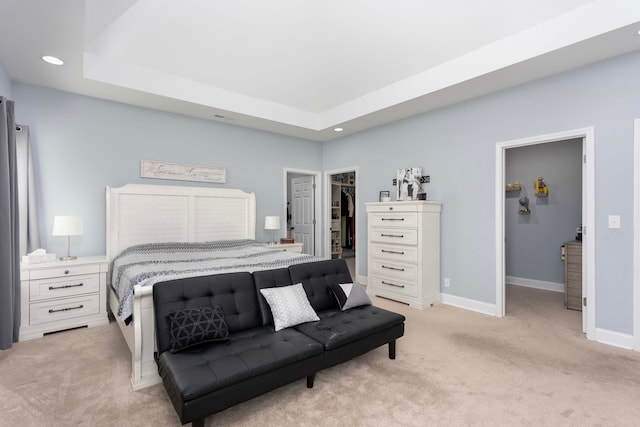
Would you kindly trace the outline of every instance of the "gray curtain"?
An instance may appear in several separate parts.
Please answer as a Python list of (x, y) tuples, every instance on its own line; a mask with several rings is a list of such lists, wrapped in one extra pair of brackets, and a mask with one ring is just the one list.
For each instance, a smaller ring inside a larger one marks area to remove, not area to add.
[(18, 194), (17, 185), (17, 168), (15, 130), (14, 102), (0, 96), (0, 351), (11, 347), (13, 342), (17, 342), (19, 337), (20, 315), (19, 242)]
[(37, 211), (35, 184), (34, 171), (31, 146), (29, 139), (29, 126), (17, 125), (16, 130), (17, 183), (18, 193), (19, 228), (20, 244), (20, 255), (25, 255), (40, 247), (39, 229)]

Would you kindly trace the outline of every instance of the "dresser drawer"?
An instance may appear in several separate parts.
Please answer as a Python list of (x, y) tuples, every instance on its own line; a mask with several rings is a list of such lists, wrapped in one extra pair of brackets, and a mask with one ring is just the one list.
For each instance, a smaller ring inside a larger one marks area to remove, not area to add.
[(101, 267), (97, 264), (89, 264), (85, 265), (75, 265), (63, 266), (31, 270), (29, 274), (29, 280), (39, 279), (61, 277), (99, 273)]
[(371, 244), (369, 251), (369, 255), (376, 258), (383, 258), (403, 262), (417, 262), (418, 258), (418, 252), (417, 247), (409, 246), (383, 245), (384, 244)]
[(99, 292), (99, 274), (93, 274), (91, 275), (82, 275), (67, 277), (48, 279), (32, 280), (29, 285), (30, 301), (38, 301), (46, 299), (61, 297), (66, 297), (96, 292)]
[(378, 226), (387, 227), (417, 227), (417, 214), (414, 212), (376, 212), (370, 214), (368, 219), (371, 226), (378, 227)]
[(29, 305), (29, 317), (31, 325), (72, 318), (96, 314), (100, 312), (100, 294), (89, 295), (69, 298), (59, 300), (34, 303)]
[(373, 279), (371, 284), (373, 292), (375, 293), (376, 289), (381, 291), (390, 292), (405, 296), (416, 297), (418, 292), (417, 291), (417, 285), (415, 282), (393, 279), (386, 278), (377, 276), (373, 276)]
[(418, 233), (416, 229), (404, 229), (382, 228), (370, 228), (370, 239), (372, 242), (393, 243), (399, 244), (416, 245), (418, 238)]
[(374, 258), (372, 261), (372, 273), (375, 275), (379, 275), (391, 278), (412, 281), (417, 281), (417, 265), (408, 263), (402, 263)]

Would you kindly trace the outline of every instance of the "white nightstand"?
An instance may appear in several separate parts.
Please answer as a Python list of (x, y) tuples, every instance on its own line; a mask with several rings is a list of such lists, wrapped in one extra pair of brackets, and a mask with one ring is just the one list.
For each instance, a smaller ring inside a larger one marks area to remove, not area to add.
[(20, 272), (21, 284), (21, 321), (19, 341), (41, 337), (45, 333), (83, 326), (89, 327), (108, 324), (106, 293), (106, 275), (108, 264), (106, 257), (87, 257), (74, 260), (32, 264), (21, 264)]
[(270, 245), (271, 244), (266, 243), (265, 246), (271, 249), (276, 250), (287, 251), (291, 252), (302, 253), (303, 247), (303, 243), (278, 243)]

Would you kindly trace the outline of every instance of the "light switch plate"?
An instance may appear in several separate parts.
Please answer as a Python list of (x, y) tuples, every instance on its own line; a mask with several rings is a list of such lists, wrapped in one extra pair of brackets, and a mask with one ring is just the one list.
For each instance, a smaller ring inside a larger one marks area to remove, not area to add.
[(618, 229), (622, 226), (621, 225), (620, 215), (609, 215), (608, 218), (608, 228), (613, 229)]

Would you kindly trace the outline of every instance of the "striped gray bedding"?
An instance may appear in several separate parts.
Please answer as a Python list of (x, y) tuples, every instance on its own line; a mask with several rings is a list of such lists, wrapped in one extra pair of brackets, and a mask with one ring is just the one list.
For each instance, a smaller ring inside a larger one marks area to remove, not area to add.
[(252, 240), (228, 240), (190, 243), (168, 242), (137, 245), (126, 249), (113, 260), (111, 267), (111, 287), (119, 299), (118, 315), (128, 324), (131, 320), (133, 305), (133, 290), (135, 285), (150, 286), (160, 282), (181, 278), (242, 271), (250, 272), (285, 267), (290, 265), (316, 261), (322, 258), (310, 255), (274, 250)]

